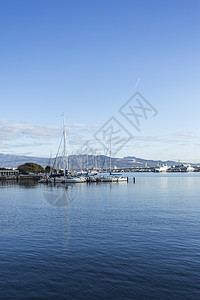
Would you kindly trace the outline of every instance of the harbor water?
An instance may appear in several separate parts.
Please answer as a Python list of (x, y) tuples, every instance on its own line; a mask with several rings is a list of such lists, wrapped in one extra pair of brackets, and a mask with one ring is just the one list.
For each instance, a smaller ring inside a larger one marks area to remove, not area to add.
[(130, 177), (129, 182), (113, 183), (107, 183), (44, 185), (29, 181), (13, 182), (0, 182), (0, 299), (137, 299), (182, 299), (200, 299), (200, 173), (169, 174), (136, 173), (128, 176), (136, 177), (135, 185)]

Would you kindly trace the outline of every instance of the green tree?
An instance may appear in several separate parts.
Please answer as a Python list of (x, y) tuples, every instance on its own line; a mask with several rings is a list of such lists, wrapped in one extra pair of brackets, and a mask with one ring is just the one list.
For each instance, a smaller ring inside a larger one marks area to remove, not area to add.
[(18, 166), (18, 171), (19, 169), (20, 173), (25, 174), (27, 174), (31, 172), (36, 173), (44, 172), (44, 168), (40, 165), (34, 163), (28, 162), (30, 163), (26, 163), (22, 165)]
[(48, 164), (45, 168), (45, 172), (50, 173), (51, 168)]
[(48, 173), (52, 172), (55, 173), (56, 172), (56, 168), (54, 166), (53, 170), (52, 167), (48, 165), (45, 167), (45, 172)]

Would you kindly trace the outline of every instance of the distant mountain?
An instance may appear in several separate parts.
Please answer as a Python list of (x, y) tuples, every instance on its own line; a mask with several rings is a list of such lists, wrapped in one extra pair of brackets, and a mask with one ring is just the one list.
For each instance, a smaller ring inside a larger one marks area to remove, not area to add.
[(39, 164), (43, 166), (45, 166), (49, 164), (49, 159), (45, 158), (34, 157), (24, 156), (15, 155), (5, 154), (0, 153), (0, 167), (16, 168), (17, 167), (22, 164), (26, 163), (27, 162), (31, 162)]
[[(74, 155), (73, 157), (71, 156), (68, 157), (69, 168), (73, 167), (74, 170), (83, 168), (87, 168), (87, 166), (90, 168), (95, 167), (100, 168), (109, 169), (110, 163), (110, 157), (102, 155), (98, 156), (90, 155)], [(128, 168), (135, 167), (133, 168), (140, 167), (140, 168), (147, 167), (155, 167), (159, 165), (169, 165), (169, 166), (173, 165), (180, 164), (180, 162), (172, 161), (150, 160), (134, 157), (136, 156), (128, 156), (123, 158), (111, 158), (111, 165), (112, 167), (116, 166), (118, 168)], [(27, 162), (31, 162), (39, 164), (44, 167), (49, 164), (49, 158), (42, 158), (38, 157), (24, 156), (5, 154), (0, 153), (0, 167), (9, 167), (11, 168), (16, 167)], [(57, 160), (60, 161), (60, 168), (62, 168), (61, 163), (61, 158)]]
[[(129, 168), (134, 167), (132, 168), (155, 167), (164, 164), (171, 165), (180, 164), (180, 162), (172, 161), (151, 160), (148, 160), (139, 158), (132, 156), (126, 156), (128, 157), (120, 158), (111, 158), (111, 163), (112, 169), (115, 165), (118, 168)], [(93, 166), (98, 168), (109, 169), (110, 163), (110, 157), (106, 156), (103, 155), (99, 156), (87, 155), (77, 155), (73, 156), (73, 165), (74, 169), (81, 169), (80, 165), (86, 167), (88, 163), (89, 168), (90, 167), (94, 167)], [(71, 167), (71, 155), (69, 158), (69, 164)]]

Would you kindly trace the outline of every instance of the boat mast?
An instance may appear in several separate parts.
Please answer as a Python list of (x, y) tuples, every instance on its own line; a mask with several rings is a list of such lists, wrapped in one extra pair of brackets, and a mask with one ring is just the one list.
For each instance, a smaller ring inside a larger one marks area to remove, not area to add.
[(87, 173), (88, 171), (88, 153), (87, 155)]
[(52, 152), (51, 150), (50, 159), (50, 163), (49, 176), (51, 174), (53, 169), (52, 164)]
[(64, 117), (63, 115), (63, 130), (64, 144), (64, 148), (63, 152), (64, 150), (63, 157), (63, 161), (64, 175), (64, 179), (66, 175), (66, 129)]
[(111, 137), (110, 139), (110, 174), (111, 172)]
[(73, 151), (72, 153), (72, 159), (71, 163), (72, 175), (73, 177)]
[(82, 151), (81, 149), (80, 162), (80, 172), (82, 172), (82, 165), (83, 161), (82, 160)]

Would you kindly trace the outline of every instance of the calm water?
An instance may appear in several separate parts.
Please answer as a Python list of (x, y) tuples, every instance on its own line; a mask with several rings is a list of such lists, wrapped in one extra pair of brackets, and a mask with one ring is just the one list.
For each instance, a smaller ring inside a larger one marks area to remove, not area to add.
[(68, 186), (49, 186), (30, 183), (26, 184), (0, 183), (0, 299), (163, 299), (200, 299), (200, 174), (135, 174), (137, 183), (90, 184), (79, 184)]

